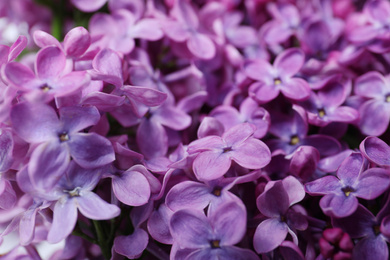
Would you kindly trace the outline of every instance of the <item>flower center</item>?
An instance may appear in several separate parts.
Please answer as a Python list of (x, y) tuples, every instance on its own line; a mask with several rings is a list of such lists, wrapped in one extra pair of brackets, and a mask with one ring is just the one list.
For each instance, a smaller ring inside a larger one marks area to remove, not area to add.
[(344, 193), (346, 197), (350, 196), (351, 193), (356, 191), (354, 190), (356, 189), (351, 188), (353, 187), (347, 186), (345, 187), (343, 187), (342, 190)]
[(390, 103), (390, 94), (387, 94), (385, 98), (385, 102)]
[(296, 135), (295, 135), (291, 137), (290, 141), (290, 145), (295, 145), (299, 143), (300, 141), (299, 137)]
[(59, 134), (59, 136), (60, 142), (64, 142), (69, 140), (69, 137), (67, 133), (63, 133)]
[(80, 196), (80, 190), (81, 188), (79, 187), (74, 188), (73, 190), (69, 191), (64, 191), (67, 192), (70, 196), (71, 197), (76, 197)]
[(373, 227), (374, 233), (375, 235), (379, 235), (381, 233), (380, 229), (380, 225), (374, 225)]
[(220, 248), (220, 240), (211, 240), (210, 243), (212, 249)]
[(323, 118), (326, 114), (324, 109), (318, 109), (318, 116), (321, 118)]
[(223, 148), (223, 153), (229, 152), (232, 151), (232, 147), (227, 147)]
[(217, 187), (216, 186), (212, 192), (212, 194), (218, 197), (221, 196), (221, 188)]
[(274, 79), (274, 85), (280, 85), (282, 82), (280, 78), (278, 77)]
[(146, 119), (150, 119), (152, 115), (149, 109), (144, 115), (144, 116)]
[(52, 89), (50, 86), (45, 83), (44, 85), (40, 86), (40, 89), (45, 93), (49, 91), (51, 89)]

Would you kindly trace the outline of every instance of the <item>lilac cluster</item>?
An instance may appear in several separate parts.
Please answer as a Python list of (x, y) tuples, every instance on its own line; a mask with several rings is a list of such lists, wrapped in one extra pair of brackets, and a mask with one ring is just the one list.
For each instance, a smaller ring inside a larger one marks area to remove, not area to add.
[[(26, 34), (14, 39), (10, 45), (0, 46), (0, 248), (16, 235), (18, 245), (2, 255), (0, 259), (44, 259), (40, 246), (45, 243), (62, 245), (46, 259), (232, 259), (306, 259), (310, 260), (343, 259), (388, 259), (390, 238), (390, 149), (389, 145), (390, 101), (390, 2), (383, 0), (354, 1), (350, 0), (202, 0), (80, 0), (60, 1), (65, 9), (90, 17), (87, 28), (75, 25), (76, 15), (63, 17), (59, 38), (49, 31), (50, 20), (55, 25), (56, 12), (27, 0), (1, 2), (2, 17), (27, 25)], [(8, 14), (6, 10), (28, 10), (44, 10), (42, 17)]]

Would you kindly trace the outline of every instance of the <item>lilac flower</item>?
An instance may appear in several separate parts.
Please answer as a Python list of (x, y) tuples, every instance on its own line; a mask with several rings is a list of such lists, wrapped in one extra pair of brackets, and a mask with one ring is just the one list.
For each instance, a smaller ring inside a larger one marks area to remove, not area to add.
[(301, 78), (294, 77), (300, 70), (304, 63), (304, 53), (302, 50), (295, 48), (291, 48), (280, 53), (275, 60), (273, 66), (264, 60), (258, 59), (246, 65), (244, 69), (246, 74), (248, 77), (257, 81), (250, 86), (249, 93), (254, 99), (262, 103), (268, 102), (276, 98), (280, 92), (286, 97), (295, 101), (300, 101), (309, 98), (310, 92), (310, 88), (307, 82)]
[(131, 235), (127, 236), (117, 236), (114, 241), (114, 244), (113, 249), (119, 254), (125, 256), (130, 259), (135, 259), (141, 256), (141, 255), (147, 246), (149, 241), (148, 233), (144, 230), (140, 228), (136, 228), (134, 232)]
[(194, 172), (199, 180), (211, 180), (216, 179), (224, 175), (230, 167), (232, 160), (245, 168), (254, 169), (259, 169), (267, 165), (270, 160), (270, 152), (267, 146), (261, 141), (252, 137), (253, 134), (256, 129), (253, 125), (247, 123), (243, 123), (232, 128), (225, 132), (221, 137), (217, 136), (208, 136), (197, 140), (191, 143), (188, 148), (188, 153), (191, 154), (199, 153), (195, 159), (193, 165)]
[(99, 49), (110, 48), (124, 54), (128, 54), (135, 48), (135, 39), (139, 38), (151, 41), (155, 41), (160, 39), (164, 36), (158, 20), (153, 18), (144, 18), (137, 21), (133, 13), (124, 9), (120, 9), (109, 15), (110, 14), (97, 13), (90, 19), (89, 28), (92, 38), (100, 39), (93, 44), (101, 47)]
[[(92, 62), (93, 70), (89, 71), (93, 79), (98, 80), (102, 80), (108, 83), (113, 84), (116, 88), (110, 94), (120, 96), (122, 95), (127, 97), (128, 101), (127, 107), (134, 111), (136, 115), (140, 116), (147, 111), (148, 107), (151, 107), (160, 105), (167, 99), (167, 94), (149, 87), (137, 86), (123, 85), (122, 62), (118, 53), (110, 49), (102, 49), (95, 57)], [(109, 101), (110, 97), (109, 96), (105, 98)]]
[(62, 176), (70, 161), (70, 157), (84, 168), (94, 168), (108, 164), (114, 160), (114, 152), (111, 143), (103, 137), (95, 133), (81, 133), (80, 131), (98, 122), (100, 118), (98, 110), (94, 107), (64, 107), (59, 110), (60, 119), (57, 115), (54, 109), (44, 104), (32, 104), (24, 102), (14, 106), (11, 112), (11, 120), (15, 131), (20, 137), (26, 141), (37, 145), (32, 154), (28, 168), (32, 183), (38, 187), (45, 189), (50, 189), (58, 180)]
[(17, 200), (16, 194), (9, 180), (5, 179), (5, 172), (10, 169), (14, 160), (13, 157), (14, 141), (10, 130), (6, 129), (0, 129), (0, 209), (11, 209), (15, 204)]
[(357, 78), (354, 90), (357, 95), (369, 99), (359, 108), (360, 116), (359, 127), (363, 134), (372, 135), (378, 136), (384, 133), (388, 126), (390, 121), (390, 96), (389, 98), (390, 90), (390, 83), (388, 77), (382, 76), (379, 72), (371, 71)]
[(49, 34), (43, 31), (38, 31), (40, 30), (34, 32), (34, 41), (39, 47), (43, 48), (49, 46), (55, 46), (59, 48), (66, 54), (67, 58), (77, 59), (81, 57), (87, 50), (90, 46), (91, 42), (91, 38), (89, 32), (83, 27), (76, 27), (72, 29), (65, 35), (63, 45), (55, 38)]
[(304, 230), (307, 228), (308, 224), (304, 216), (299, 212), (290, 207), (304, 199), (305, 193), (303, 186), (296, 178), (289, 176), (282, 180), (268, 182), (263, 193), (257, 198), (257, 206), (259, 210), (267, 219), (261, 222), (255, 232), (253, 241), (256, 252), (261, 253), (270, 252), (280, 245), (285, 239), (288, 233), (292, 236), (295, 244), (299, 243), (296, 233), (295, 235), (296, 230)]
[(342, 83), (336, 82), (330, 82), (323, 87), (316, 93), (312, 92), (310, 96), (309, 100), (305, 101), (301, 103), (302, 107), (307, 111), (308, 118), (308, 122), (315, 125), (320, 126), (325, 126), (332, 122), (343, 122), (350, 123), (356, 121), (359, 117), (358, 111), (353, 108), (346, 106), (341, 106), (345, 101), (351, 90), (351, 82)]
[(385, 243), (390, 241), (389, 222), (390, 211), (389, 210), (389, 197), (376, 217), (366, 208), (360, 204), (354, 214), (344, 218), (332, 218), (332, 222), (333, 226), (341, 228), (343, 231), (348, 233), (352, 239), (359, 239), (352, 252), (352, 259), (356, 259), (360, 260), (367, 259), (387, 259), (389, 255), (387, 243)]
[(177, 211), (183, 209), (193, 209), (202, 210), (208, 207), (208, 212), (212, 211), (218, 208), (219, 205), (232, 201), (236, 201), (236, 203), (241, 204), (241, 200), (233, 193), (229, 191), (236, 184), (248, 182), (256, 180), (261, 175), (261, 171), (255, 171), (245, 175), (237, 177), (222, 178), (208, 182), (202, 183), (191, 181), (182, 181), (171, 188), (167, 195), (165, 200), (168, 207), (173, 211)]
[(367, 162), (360, 153), (353, 153), (344, 160), (337, 171), (337, 177), (330, 175), (308, 183), (305, 186), (306, 191), (311, 195), (325, 195), (320, 202), (320, 206), (325, 214), (339, 218), (348, 216), (355, 212), (358, 206), (358, 202), (357, 197), (369, 200), (375, 199), (383, 193), (390, 185), (390, 176), (388, 170), (376, 168), (367, 169)]
[(108, 176), (112, 178), (112, 189), (114, 193), (118, 200), (127, 205), (134, 206), (139, 206), (147, 203), (150, 197), (152, 186), (154, 191), (159, 191), (161, 187), (160, 183), (144, 166), (140, 165), (135, 165), (125, 171), (120, 173), (119, 170), (112, 175)]
[(44, 102), (48, 102), (54, 97), (59, 97), (67, 95), (75, 91), (89, 83), (89, 78), (85, 71), (69, 71), (66, 66), (66, 58), (63, 52), (58, 47), (48, 46), (39, 51), (36, 58), (35, 69), (36, 74), (29, 68), (19, 63), (13, 62), (6, 65), (4, 72), (8, 82), (13, 86), (23, 91), (28, 92), (33, 91), (33, 94), (37, 95), (42, 98)]
[[(371, 45), (370, 47), (371, 51), (379, 52), (381, 53), (389, 50), (388, 46), (389, 36), (389, 28), (390, 22), (389, 18), (390, 12), (390, 5), (388, 1), (380, 0), (373, 0), (367, 2), (364, 6), (363, 15), (364, 13), (365, 22), (362, 26), (358, 26), (350, 31), (349, 36), (349, 40), (356, 43), (367, 42)], [(384, 41), (386, 42), (385, 44), (381, 43)]]
[(2, 66), (14, 60), (25, 48), (27, 44), (27, 38), (24, 36), (19, 36), (17, 40), (15, 41), (11, 47), (9, 47), (5, 45), (0, 45), (0, 66)]
[(50, 200), (56, 199), (57, 201), (54, 206), (53, 213), (53, 222), (48, 235), (48, 242), (55, 243), (60, 241), (71, 233), (77, 221), (77, 211), (79, 210), (81, 214), (90, 219), (99, 220), (111, 219), (119, 215), (120, 210), (117, 206), (107, 203), (94, 193), (92, 191), (100, 180), (100, 174), (95, 170), (87, 170), (83, 169), (76, 164), (72, 162), (64, 175), (50, 193)]
[(172, 217), (170, 223), (171, 233), (177, 246), (173, 246), (177, 251), (173, 253), (173, 259), (182, 259), (180, 254), (186, 254), (187, 259), (258, 259), (257, 255), (248, 249), (244, 249), (233, 246), (241, 240), (245, 232), (246, 220), (246, 210), (234, 202), (224, 204), (210, 216), (206, 216), (200, 211), (196, 211), (188, 209), (175, 212)]
[(308, 130), (308, 125), (302, 111), (295, 106), (290, 114), (284, 114), (277, 112), (271, 113), (271, 124), (269, 132), (278, 138), (267, 141), (267, 144), (271, 150), (273, 155), (282, 154), (289, 156), (299, 147), (302, 145), (312, 146), (318, 150), (321, 156), (331, 156), (341, 151), (340, 143), (334, 138), (330, 136), (319, 134), (311, 135), (307, 136)]
[(202, 59), (209, 59), (213, 58), (216, 54), (216, 48), (213, 42), (207, 34), (201, 31), (201, 21), (199, 21), (198, 16), (189, 1), (185, 0), (180, 1), (175, 1), (175, 4), (172, 10), (171, 16), (175, 19), (163, 21), (164, 25), (163, 28), (165, 33), (168, 37), (174, 41), (179, 42), (186, 42), (186, 45), (190, 52), (196, 57)]
[(262, 33), (267, 44), (271, 45), (280, 43), (284, 42), (289, 38), (294, 35), (298, 35), (300, 27), (301, 22), (301, 18), (298, 10), (296, 6), (287, 3), (281, 4), (277, 4), (270, 2), (267, 6), (268, 10), (273, 17), (273, 19), (262, 26)]
[(240, 105), (239, 113), (234, 107), (225, 105), (219, 106), (212, 110), (209, 115), (219, 120), (223, 125), (225, 129), (229, 129), (232, 127), (241, 123), (247, 122), (252, 124), (256, 126), (256, 130), (253, 136), (256, 138), (260, 138), (264, 137), (268, 130), (270, 123), (270, 116), (268, 112), (264, 108), (260, 107), (254, 100), (250, 98), (246, 98)]
[(94, 1), (88, 0), (71, 0), (72, 4), (82, 11), (87, 12), (92, 12), (96, 11), (102, 7), (108, 1), (106, 0), (92, 0)]

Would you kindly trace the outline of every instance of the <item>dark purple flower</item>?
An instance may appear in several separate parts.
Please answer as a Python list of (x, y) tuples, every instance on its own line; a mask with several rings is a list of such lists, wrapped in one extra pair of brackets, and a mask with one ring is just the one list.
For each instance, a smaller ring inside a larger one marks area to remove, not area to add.
[(351, 259), (352, 255), (352, 250), (354, 246), (348, 234), (343, 232), (341, 228), (330, 228), (332, 229), (327, 229), (323, 232), (322, 236), (319, 241), (320, 251), (323, 257), (327, 259), (330, 258), (337, 260), (347, 259)]
[(389, 197), (376, 217), (366, 208), (360, 204), (356, 211), (350, 216), (343, 218), (332, 218), (332, 222), (333, 226), (341, 228), (343, 231), (348, 233), (352, 239), (359, 239), (354, 248), (352, 254), (352, 259), (356, 259), (360, 260), (367, 259), (371, 260), (380, 259), (388, 259), (389, 254), (387, 242), (390, 241), (389, 214), (390, 214), (389, 207)]

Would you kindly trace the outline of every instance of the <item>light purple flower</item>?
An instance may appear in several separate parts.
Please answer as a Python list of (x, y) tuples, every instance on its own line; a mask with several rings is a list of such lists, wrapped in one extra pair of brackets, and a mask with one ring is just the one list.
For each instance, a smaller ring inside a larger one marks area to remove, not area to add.
[(308, 183), (305, 186), (306, 191), (311, 195), (325, 195), (320, 202), (320, 206), (325, 214), (339, 218), (348, 216), (355, 212), (359, 203), (356, 197), (368, 200), (375, 199), (383, 193), (390, 185), (390, 175), (387, 169), (375, 168), (367, 169), (367, 162), (360, 153), (353, 153), (344, 160), (337, 171), (337, 177), (329, 175)]
[(306, 110), (308, 118), (308, 123), (319, 126), (325, 126), (332, 122), (340, 122), (351, 123), (358, 120), (359, 116), (358, 111), (353, 108), (346, 106), (342, 106), (346, 99), (349, 95), (351, 91), (352, 86), (350, 81), (343, 83), (335, 81), (331, 81), (320, 89), (317, 93), (312, 92), (309, 99), (299, 104)]
[(87, 218), (97, 220), (104, 220), (113, 218), (119, 215), (120, 209), (115, 205), (109, 204), (94, 193), (92, 191), (100, 180), (100, 173), (96, 170), (87, 170), (83, 169), (75, 163), (72, 162), (63, 177), (49, 194), (57, 199), (57, 201), (54, 206), (53, 213), (53, 222), (48, 234), (47, 240), (52, 243), (56, 243), (67, 237), (72, 231), (76, 224), (78, 211)]
[(11, 119), (14, 130), (21, 138), (30, 143), (37, 144), (36, 148), (32, 152), (28, 168), (32, 183), (38, 187), (45, 189), (50, 189), (58, 180), (61, 177), (68, 165), (71, 157), (84, 168), (94, 168), (105, 165), (115, 160), (114, 151), (110, 142), (105, 138), (95, 133), (84, 133), (80, 131), (99, 122), (100, 116), (98, 110), (94, 107), (64, 107), (59, 110), (60, 119), (58, 117), (56, 111), (50, 106), (43, 104), (32, 104), (24, 102), (14, 106), (11, 112)]
[(248, 249), (244, 249), (233, 246), (241, 240), (245, 232), (246, 226), (246, 210), (234, 202), (224, 204), (210, 216), (205, 216), (202, 211), (196, 211), (188, 209), (178, 211), (174, 213), (171, 219), (170, 224), (171, 233), (177, 246), (173, 246), (177, 251), (173, 253), (173, 259), (181, 259), (180, 254), (185, 252), (188, 259), (259, 259), (256, 254)]
[(256, 130), (253, 136), (256, 138), (261, 138), (265, 136), (268, 130), (270, 123), (270, 116), (268, 111), (261, 107), (251, 98), (246, 98), (240, 105), (240, 110), (238, 111), (232, 106), (223, 105), (217, 107), (210, 112), (209, 115), (217, 119), (222, 123), (226, 130), (232, 127), (241, 123), (247, 122), (252, 124), (256, 126)]
[(303, 65), (305, 60), (305, 56), (303, 51), (297, 48), (293, 48), (286, 50), (279, 54), (272, 65), (267, 61), (260, 59), (258, 59), (246, 65), (244, 69), (247, 76), (257, 81), (251, 85), (249, 89), (249, 95), (259, 102), (264, 103), (268, 102), (276, 98), (280, 92), (286, 97), (295, 101), (300, 101), (309, 98), (310, 92), (310, 88), (307, 82), (303, 78), (294, 77), (299, 71)]
[(180, 1), (175, 1), (174, 7), (172, 9), (171, 15), (175, 19), (163, 21), (163, 28), (165, 33), (168, 37), (174, 41), (179, 42), (185, 42), (187, 47), (192, 54), (196, 57), (202, 59), (212, 59), (216, 54), (216, 48), (213, 42), (207, 34), (201, 31), (201, 21), (199, 19), (197, 14), (189, 1), (185, 0)]
[(49, 101), (54, 97), (61, 97), (72, 93), (89, 83), (90, 79), (85, 71), (70, 71), (67, 67), (65, 54), (57, 47), (49, 46), (40, 50), (36, 56), (35, 69), (35, 73), (28, 67), (22, 64), (16, 62), (8, 63), (4, 69), (4, 73), (9, 83), (18, 89), (27, 92), (32, 92), (45, 102)]
[(372, 162), (380, 166), (385, 167), (389, 167), (390, 165), (390, 147), (382, 140), (377, 137), (371, 136), (370, 137), (366, 137), (361, 143), (359, 147), (361, 152), (363, 156)]
[(193, 169), (195, 174), (199, 180), (211, 180), (216, 179), (222, 176), (227, 172), (231, 165), (231, 161), (234, 161), (243, 167), (250, 169), (259, 169), (267, 165), (270, 160), (270, 152), (267, 146), (261, 141), (252, 137), (255, 130), (256, 130), (254, 126), (248, 123), (244, 123), (233, 127), (224, 133), (221, 137), (217, 136), (208, 136), (197, 140), (188, 145), (188, 153), (191, 154), (199, 153), (193, 163)]
[(92, 37), (98, 39), (94, 44), (101, 48), (110, 48), (124, 54), (128, 54), (135, 48), (135, 39), (144, 39), (150, 41), (155, 41), (161, 39), (163, 35), (159, 21), (153, 18), (144, 18), (137, 21), (135, 15), (131, 12), (125, 9), (115, 10), (110, 16), (110, 14), (96, 13), (91, 19), (89, 23), (89, 29)]

